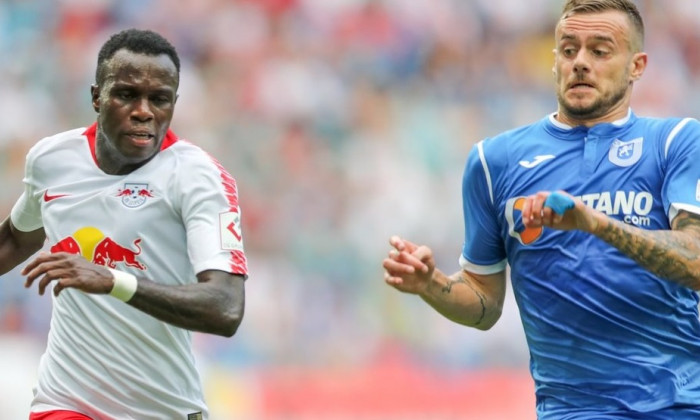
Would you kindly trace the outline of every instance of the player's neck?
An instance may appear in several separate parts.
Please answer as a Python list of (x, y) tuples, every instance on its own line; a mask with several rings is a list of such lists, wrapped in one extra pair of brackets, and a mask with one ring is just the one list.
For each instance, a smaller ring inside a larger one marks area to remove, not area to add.
[(125, 175), (133, 172), (145, 164), (152, 159), (152, 157), (138, 162), (126, 162), (120, 154), (110, 146), (109, 142), (98, 135), (96, 139), (95, 156), (97, 165), (105, 174), (118, 176)]

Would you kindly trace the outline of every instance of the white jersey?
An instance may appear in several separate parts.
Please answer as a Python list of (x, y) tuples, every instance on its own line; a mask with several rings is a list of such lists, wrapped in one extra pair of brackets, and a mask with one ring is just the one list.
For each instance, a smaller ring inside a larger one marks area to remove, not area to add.
[[(247, 266), (242, 243), (235, 181), (220, 164), (196, 146), (179, 139), (169, 131), (158, 154), (142, 167), (127, 175), (108, 175), (97, 167), (95, 153), (96, 125), (86, 128), (71, 130), (39, 141), (27, 155), (24, 193), (12, 209), (11, 222), (23, 232), (44, 227), (52, 252), (64, 251), (82, 255), (90, 261), (172, 286), (197, 283), (196, 273), (212, 269), (247, 276)], [(111, 296), (88, 294), (75, 289), (65, 289), (53, 302), (53, 312), (47, 347), (39, 366), (38, 382), (31, 410), (35, 412), (63, 409), (76, 411), (97, 419), (207, 419), (207, 411), (191, 348), (191, 332), (160, 321)]]

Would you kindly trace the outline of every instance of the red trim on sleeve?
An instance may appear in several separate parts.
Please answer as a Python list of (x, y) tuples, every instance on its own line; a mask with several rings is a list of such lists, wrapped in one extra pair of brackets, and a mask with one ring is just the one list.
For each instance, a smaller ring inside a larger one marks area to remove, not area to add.
[[(238, 196), (236, 182), (235, 180), (221, 164), (216, 159), (209, 155), (210, 158), (219, 170), (222, 183), (227, 199), (229, 206), (229, 211), (237, 213), (239, 212), (238, 205)], [(239, 250), (231, 251), (230, 260), (230, 268), (232, 273), (243, 275), (247, 275), (248, 271), (246, 257), (243, 251)]]

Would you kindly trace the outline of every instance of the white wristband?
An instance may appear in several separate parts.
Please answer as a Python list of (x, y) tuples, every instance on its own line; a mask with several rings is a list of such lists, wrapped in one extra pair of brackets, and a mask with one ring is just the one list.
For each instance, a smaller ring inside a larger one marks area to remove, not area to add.
[(133, 297), (137, 289), (138, 283), (137, 279), (134, 275), (121, 271), (107, 268), (112, 273), (114, 281), (113, 287), (109, 294), (114, 297), (122, 301), (127, 302)]

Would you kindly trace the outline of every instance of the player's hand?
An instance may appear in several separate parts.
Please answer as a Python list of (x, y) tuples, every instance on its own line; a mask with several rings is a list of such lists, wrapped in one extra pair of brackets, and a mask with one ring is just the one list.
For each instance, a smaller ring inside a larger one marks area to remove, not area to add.
[(548, 191), (542, 191), (526, 198), (522, 210), (522, 220), (524, 225), (529, 228), (548, 227), (561, 230), (572, 230), (576, 229), (588, 232), (594, 232), (598, 224), (598, 212), (585, 205), (580, 199), (574, 197), (563, 191), (558, 191), (555, 193)]
[(384, 279), (386, 283), (400, 291), (415, 294), (420, 294), (424, 293), (432, 277), (435, 267), (435, 263), (431, 249), (425, 246), (419, 246), (411, 242), (396, 236), (391, 236), (389, 243), (393, 247), (389, 252), (388, 257), (383, 260), (383, 266), (385, 270)]
[(25, 287), (30, 288), (38, 278), (38, 291), (40, 295), (44, 294), (46, 289), (50, 283), (54, 281), (53, 292), (56, 297), (64, 288), (75, 288), (87, 293), (106, 294), (110, 292), (113, 286), (113, 277), (110, 271), (105, 267), (91, 263), (79, 255), (62, 252), (57, 253), (41, 253), (22, 270), (21, 274), (26, 276)]

